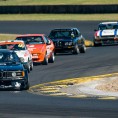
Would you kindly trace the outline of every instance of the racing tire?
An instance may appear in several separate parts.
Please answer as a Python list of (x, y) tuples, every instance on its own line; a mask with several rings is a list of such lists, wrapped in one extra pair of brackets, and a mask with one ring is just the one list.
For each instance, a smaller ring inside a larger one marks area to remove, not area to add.
[(85, 53), (86, 52), (86, 48), (85, 45), (82, 45), (79, 50), (81, 54), (82, 53)]
[(94, 42), (94, 47), (100, 46)]
[(28, 90), (30, 86), (29, 83), (29, 82), (24, 86), (23, 90)]
[(27, 63), (25, 68), (27, 69), (28, 73), (30, 73), (30, 65), (31, 64)]
[(101, 44), (96, 44), (94, 41), (94, 47), (97, 47), (103, 45)]
[(20, 91), (24, 90), (28, 90), (30, 86), (28, 81), (23, 83), (22, 84), (20, 88)]
[(73, 54), (77, 54), (75, 55), (79, 54), (79, 48), (77, 44), (76, 43), (74, 50), (73, 49)]
[(44, 59), (44, 60), (42, 64), (44, 65), (48, 65), (48, 58), (46, 53)]
[(55, 59), (55, 56), (53, 51), (50, 58), (49, 57), (49, 62), (52, 63), (54, 63)]
[(54, 55), (57, 55), (56, 51), (55, 50)]
[(30, 69), (32, 72), (33, 68), (33, 62), (31, 62)]

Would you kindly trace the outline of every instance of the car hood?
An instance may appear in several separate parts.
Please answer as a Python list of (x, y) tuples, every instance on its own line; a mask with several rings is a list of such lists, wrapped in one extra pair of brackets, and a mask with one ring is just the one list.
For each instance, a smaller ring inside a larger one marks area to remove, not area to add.
[(15, 51), (18, 56), (20, 57), (24, 57), (24, 56), (26, 52), (27, 51)]
[(106, 30), (100, 30), (96, 32), (96, 35), (101, 37), (102, 36), (117, 36), (118, 34), (118, 30), (116, 29), (110, 29)]
[(27, 46), (28, 50), (32, 53), (39, 53), (46, 49), (46, 44), (28, 44)]
[(10, 64), (0, 63), (0, 71), (16, 71), (23, 70), (23, 65), (21, 64), (11, 64), (13, 65)]

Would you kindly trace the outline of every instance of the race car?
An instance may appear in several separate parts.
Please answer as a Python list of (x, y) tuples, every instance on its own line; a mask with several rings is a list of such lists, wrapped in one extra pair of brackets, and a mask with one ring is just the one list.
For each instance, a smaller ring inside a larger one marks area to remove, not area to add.
[(20, 35), (16, 37), (16, 40), (23, 40), (25, 43), (29, 51), (31, 52), (33, 61), (35, 63), (41, 63), (45, 65), (46, 65), (49, 63), (47, 62), (54, 63), (55, 59), (54, 50), (55, 48), (52, 40), (48, 38), (45, 34), (23, 34), (25, 35)]
[(55, 29), (51, 30), (50, 35), (49, 33), (49, 38), (52, 39), (53, 43), (54, 41), (55, 49), (55, 54), (57, 53), (61, 53), (65, 52), (63, 53), (68, 52), (66, 53), (71, 52), (73, 54), (78, 54), (79, 52), (81, 53), (85, 53), (86, 51), (85, 40), (83, 36), (77, 28), (57, 28), (59, 29)]
[(22, 63), (22, 59), (20, 59), (16, 53), (12, 50), (4, 49), (0, 49), (0, 89), (10, 89), (21, 90), (25, 90), (29, 89), (28, 71), (25, 69)]
[(9, 40), (7, 41), (0, 41), (0, 49), (7, 49), (14, 50), (19, 57), (23, 59), (24, 63), (23, 62), (24, 67), (28, 70), (29, 73), (32, 69), (33, 71), (33, 67), (32, 54), (30, 52), (29, 50), (28, 52), (28, 50), (24, 42), (25, 41), (13, 40)]
[(118, 44), (118, 22), (102, 22), (98, 25), (98, 29), (96, 30), (95, 30), (93, 42), (94, 42), (94, 46), (107, 45)]

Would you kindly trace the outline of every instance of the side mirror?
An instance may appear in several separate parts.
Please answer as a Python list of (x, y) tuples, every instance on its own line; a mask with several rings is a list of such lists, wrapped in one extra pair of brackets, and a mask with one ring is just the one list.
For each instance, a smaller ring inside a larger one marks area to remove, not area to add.
[(24, 62), (24, 58), (22, 57), (20, 57), (21, 64), (22, 63)]
[(47, 45), (50, 45), (51, 43), (51, 41), (49, 39), (47, 42)]

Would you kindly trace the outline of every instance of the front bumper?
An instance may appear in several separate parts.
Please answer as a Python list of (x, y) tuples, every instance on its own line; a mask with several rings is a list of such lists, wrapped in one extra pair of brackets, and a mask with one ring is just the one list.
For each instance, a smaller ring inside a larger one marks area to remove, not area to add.
[(76, 47), (72, 46), (59, 46), (61, 47), (57, 46), (59, 47), (55, 47), (55, 51), (58, 52), (62, 52), (75, 50), (73, 49)]
[(102, 39), (98, 39), (96, 40), (95, 38), (94, 42), (95, 44), (108, 45), (113, 45), (118, 44), (118, 39), (112, 38), (100, 38)]
[(0, 79), (0, 89), (18, 89), (22, 86), (21, 85), (27, 82), (27, 79), (26, 78), (14, 79), (10, 78), (12, 79), (8, 78), (10, 79), (5, 78), (4, 79)]
[(32, 58), (33, 62), (38, 62), (39, 63), (43, 61), (44, 59), (44, 55), (45, 57), (44, 53), (32, 53)]

